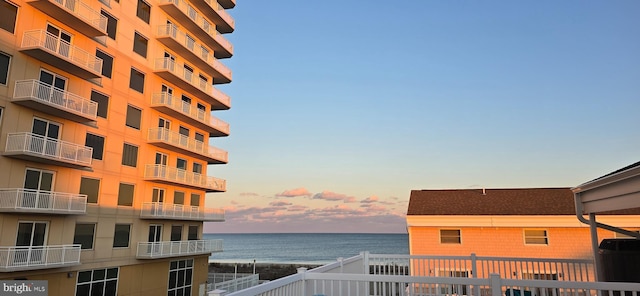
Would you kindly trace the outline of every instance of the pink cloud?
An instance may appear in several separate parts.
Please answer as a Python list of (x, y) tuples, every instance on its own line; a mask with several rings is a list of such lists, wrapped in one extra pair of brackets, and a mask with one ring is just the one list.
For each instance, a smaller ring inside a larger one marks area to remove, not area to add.
[(372, 203), (380, 201), (378, 200), (380, 199), (376, 196), (374, 195), (372, 196), (371, 196), (361, 201), (361, 203)]
[(308, 209), (308, 207), (307, 206), (299, 205), (293, 205), (287, 208), (289, 209), (287, 210), (292, 211), (304, 211)]
[(259, 196), (259, 194), (251, 192), (244, 192), (242, 193), (238, 194), (241, 196)]
[(287, 201), (280, 200), (278, 201), (274, 201), (269, 204), (270, 206), (279, 207), (292, 205), (292, 203)]
[(333, 192), (325, 190), (323, 192), (313, 195), (312, 199), (318, 199), (330, 201), (342, 201), (345, 203), (352, 203), (356, 201), (356, 198), (354, 197), (343, 194)]
[(276, 195), (276, 196), (283, 197), (289, 197), (306, 196), (308, 197), (312, 195), (311, 191), (310, 193), (306, 188), (300, 187), (302, 188), (298, 188), (290, 190), (285, 190), (284, 192), (277, 194)]

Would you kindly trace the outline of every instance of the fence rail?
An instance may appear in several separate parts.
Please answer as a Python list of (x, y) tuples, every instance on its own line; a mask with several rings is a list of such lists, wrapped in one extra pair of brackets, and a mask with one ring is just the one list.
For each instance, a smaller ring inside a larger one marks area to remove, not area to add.
[(137, 259), (143, 259), (161, 258), (205, 254), (222, 251), (222, 240), (189, 240), (185, 241), (173, 241), (151, 242), (139, 242), (137, 249)]
[(25, 31), (23, 37), (21, 47), (25, 48), (32, 47), (39, 47), (58, 57), (71, 62), (76, 65), (84, 69), (97, 74), (99, 76), (102, 70), (103, 60), (78, 47), (72, 45), (68, 42), (44, 30), (39, 29), (35, 30)]
[(207, 190), (222, 191), (226, 191), (226, 181), (218, 178), (211, 177), (164, 165), (152, 164), (146, 164), (144, 177), (147, 179), (161, 180), (205, 189)]
[(88, 99), (34, 79), (29, 80), (20, 80), (15, 82), (15, 85), (13, 97), (15, 99), (24, 99), (26, 98), (46, 104), (71, 113), (78, 114), (84, 117), (94, 120), (97, 118), (97, 110), (98, 104)]
[(197, 108), (166, 92), (161, 92), (159, 93), (154, 93), (152, 97), (152, 105), (164, 105), (178, 112), (188, 116), (190, 118), (222, 132), (228, 135), (230, 130), (229, 124), (211, 115), (204, 109)]
[(12, 154), (22, 154), (35, 155), (43, 158), (56, 160), (82, 166), (91, 166), (93, 148), (81, 145), (26, 132), (21, 133), (9, 133), (6, 141), (5, 153)]
[(81, 246), (78, 243), (73, 245), (32, 246), (23, 247), (19, 246), (0, 247), (0, 272), (10, 272), (20, 270), (28, 270), (59, 267), (75, 265), (80, 263), (80, 250)]
[(224, 162), (224, 163), (228, 162), (228, 152), (218, 148), (208, 145), (201, 141), (193, 139), (174, 131), (164, 128), (150, 128), (148, 131), (148, 140), (153, 142), (157, 141), (166, 143), (171, 145), (209, 158), (216, 161)]
[(146, 202), (142, 204), (141, 217), (146, 218), (162, 218), (186, 220), (218, 221), (224, 221), (224, 209), (219, 209), (205, 208), (202, 210), (197, 206), (192, 206), (176, 204), (168, 204), (157, 202)]
[(0, 188), (0, 211), (23, 211), (45, 213), (78, 214), (86, 213), (87, 196), (83, 194), (76, 194), (18, 188)]
[(106, 33), (107, 22), (107, 18), (94, 9), (86, 3), (82, 1), (78, 0), (52, 0), (61, 6), (64, 7), (74, 15), (80, 19)]

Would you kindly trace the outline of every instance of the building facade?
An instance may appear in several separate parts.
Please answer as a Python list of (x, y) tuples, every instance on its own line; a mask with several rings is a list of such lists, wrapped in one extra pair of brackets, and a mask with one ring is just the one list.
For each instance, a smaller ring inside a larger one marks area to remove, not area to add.
[[(529, 189), (472, 189), (450, 190), (413, 190), (411, 195), (406, 218), (409, 236), (410, 255), (445, 255), (468, 256), (473, 253), (479, 256), (500, 257), (593, 259), (589, 227), (576, 219), (573, 193), (570, 188), (531, 188)], [(640, 229), (640, 212), (636, 210), (600, 216), (599, 222), (628, 228), (632, 230)], [(600, 229), (598, 235), (600, 239), (622, 237), (614, 232)]]
[(233, 56), (233, 47), (223, 34), (233, 32), (235, 24), (227, 10), (236, 6), (233, 0), (0, 0), (0, 167), (0, 280), (48, 280), (49, 295), (205, 295), (209, 254), (223, 250), (221, 240), (203, 240), (203, 221), (224, 221), (224, 211), (205, 204), (206, 193), (225, 191), (226, 181), (214, 176), (215, 165), (228, 163), (228, 153), (214, 146), (217, 138), (229, 135), (229, 125), (211, 113), (230, 108), (230, 98), (215, 86), (231, 82), (232, 71), (219, 60)]

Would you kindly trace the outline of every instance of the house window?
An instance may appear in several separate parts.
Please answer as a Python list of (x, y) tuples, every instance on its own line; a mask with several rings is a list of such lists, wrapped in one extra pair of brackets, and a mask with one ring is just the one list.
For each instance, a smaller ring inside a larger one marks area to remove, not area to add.
[(198, 194), (191, 194), (191, 206), (199, 206), (200, 202), (200, 195)]
[(138, 2), (136, 16), (147, 23), (149, 23), (150, 19), (150, 10), (151, 8), (149, 4), (144, 1), (140, 0), (138, 0)]
[(100, 184), (100, 179), (96, 179), (85, 177), (81, 177), (80, 190), (79, 194), (83, 194), (87, 195), (87, 203), (91, 203), (96, 204), (98, 201), (99, 192)]
[(118, 199), (118, 205), (123, 206), (132, 206), (133, 202), (134, 190), (134, 185), (130, 184), (121, 183), (119, 184)]
[(193, 172), (198, 174), (202, 174), (202, 164), (198, 163), (195, 163), (194, 161), (193, 166)]
[(542, 245), (548, 245), (548, 242), (547, 231), (545, 230), (524, 229), (524, 236), (525, 244)]
[(132, 89), (142, 93), (144, 92), (144, 85), (145, 75), (142, 73), (133, 68), (131, 68), (130, 79), (130, 83), (129, 87)]
[(15, 33), (15, 26), (17, 14), (17, 10), (18, 8), (14, 5), (6, 1), (0, 1), (0, 15), (4, 16), (0, 20), (0, 28), (11, 33)]
[(92, 154), (92, 159), (102, 160), (103, 158), (104, 146), (104, 142), (105, 138), (104, 137), (88, 133), (86, 135), (85, 146), (94, 148), (93, 149)]
[(139, 109), (130, 105), (127, 106), (126, 121), (126, 126), (140, 130), (141, 118), (141, 109)]
[(0, 85), (7, 85), (8, 79), (10, 62), (12, 57), (2, 52), (0, 52)]
[(188, 240), (198, 240), (198, 226), (196, 225), (190, 225), (188, 229)]
[(113, 57), (97, 49), (96, 50), (96, 56), (101, 59), (102, 59), (103, 63), (102, 64), (102, 70), (101, 74), (107, 78), (111, 78), (112, 76), (113, 62)]
[(179, 158), (177, 158), (177, 164), (176, 166), (178, 169), (185, 170), (187, 169), (187, 160)]
[(114, 234), (113, 247), (116, 248), (120, 248), (129, 247), (130, 233), (131, 225), (129, 224), (116, 224), (115, 227)]
[(146, 58), (147, 54), (148, 39), (136, 32), (135, 31), (134, 40), (134, 44), (133, 51)]
[(174, 204), (180, 204), (180, 205), (184, 204), (185, 193), (184, 192), (176, 191), (174, 193)]
[(162, 203), (164, 202), (165, 190), (160, 188), (153, 188), (152, 193), (152, 202), (158, 202)]
[(101, 10), (101, 15), (106, 17), (107, 19), (107, 36), (114, 40), (116, 39), (117, 21), (117, 19), (103, 10)]
[(122, 161), (122, 165), (130, 166), (133, 167), (137, 167), (138, 147), (133, 145), (132, 145), (125, 143), (124, 142), (123, 148)]
[(180, 241), (182, 238), (182, 225), (172, 225), (171, 232), (171, 236), (170, 240), (173, 241)]
[(445, 244), (461, 244), (461, 231), (458, 229), (441, 229), (440, 232), (440, 243)]
[[(440, 294), (457, 295), (468, 295), (467, 290), (468, 285), (440, 285)], [(437, 273), (439, 277), (450, 277), (465, 278), (469, 277), (469, 271), (463, 270), (439, 270)]]
[(107, 118), (108, 109), (109, 97), (101, 93), (92, 90), (90, 100), (95, 102), (98, 104), (97, 109), (97, 115), (98, 117)]
[(169, 278), (168, 291), (168, 295), (191, 295), (192, 286), (193, 264), (193, 259), (189, 259), (185, 260), (171, 261), (170, 263)]
[(93, 245), (95, 228), (95, 224), (76, 224), (74, 238), (74, 244), (80, 244), (82, 249), (93, 249)]
[(113, 268), (99, 269), (78, 272), (76, 290), (75, 296), (115, 296), (117, 293), (118, 269), (117, 267)]
[(195, 135), (195, 139), (200, 142), (204, 142), (204, 135), (200, 133), (196, 132)]

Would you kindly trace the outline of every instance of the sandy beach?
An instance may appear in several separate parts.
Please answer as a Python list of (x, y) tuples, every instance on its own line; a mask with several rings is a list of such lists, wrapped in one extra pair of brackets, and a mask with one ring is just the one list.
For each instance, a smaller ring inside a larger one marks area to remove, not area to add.
[[(297, 268), (304, 267), (311, 269), (321, 265), (295, 264), (285, 264), (263, 263), (255, 263), (255, 272), (259, 274), (260, 280), (273, 280), (293, 274), (297, 273)], [(237, 273), (253, 273), (253, 263), (216, 263), (214, 262), (209, 264), (209, 273), (232, 273), (236, 272), (236, 264), (237, 266)]]

